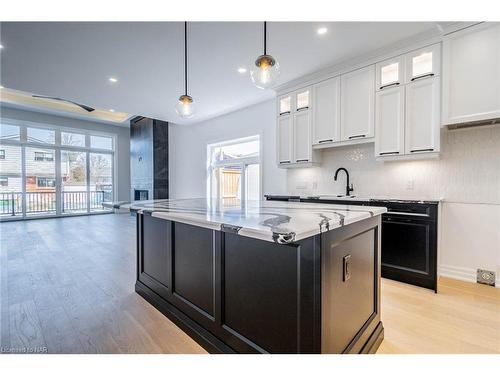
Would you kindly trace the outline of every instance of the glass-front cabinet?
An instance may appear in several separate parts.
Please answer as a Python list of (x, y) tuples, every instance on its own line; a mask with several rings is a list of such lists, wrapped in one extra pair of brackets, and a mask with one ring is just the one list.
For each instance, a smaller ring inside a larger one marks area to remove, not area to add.
[(440, 75), (440, 44), (436, 44), (416, 50), (406, 54), (406, 81), (407, 83), (422, 79)]
[(404, 70), (404, 56), (399, 56), (394, 58), (386, 60), (377, 64), (376, 65), (376, 87), (377, 91), (396, 86), (403, 84), (405, 79)]
[(282, 96), (279, 100), (279, 107), (278, 109), (279, 115), (284, 115), (289, 114), (291, 113), (292, 103), (292, 96), (290, 95), (284, 95), (286, 96)]

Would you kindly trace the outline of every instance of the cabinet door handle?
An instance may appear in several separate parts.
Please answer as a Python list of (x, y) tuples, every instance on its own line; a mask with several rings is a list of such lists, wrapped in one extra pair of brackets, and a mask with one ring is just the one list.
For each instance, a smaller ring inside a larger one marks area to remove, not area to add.
[(416, 152), (431, 152), (435, 150), (433, 148), (429, 148), (427, 149), (422, 149), (412, 150), (410, 151), (411, 153)]
[(287, 161), (280, 161), (279, 164), (287, 164), (291, 162), (290, 160), (285, 160)]
[(396, 82), (394, 83), (381, 86), (380, 85), (380, 89), (382, 89), (387, 88), (392, 86), (396, 86), (400, 84), (399, 82)]
[(350, 139), (363, 138), (367, 136), (364, 134), (360, 135), (350, 136), (347, 138)]
[(410, 80), (413, 81), (424, 78), (429, 77), (435, 76), (434, 75), (434, 73), (430, 73), (428, 74), (422, 75), (415, 77), (414, 77)]
[(286, 111), (284, 112), (280, 112), (280, 116), (283, 115), (290, 114), (290, 111)]
[(384, 152), (378, 154), (380, 155), (392, 155), (399, 154), (399, 151), (395, 151), (393, 152)]
[(329, 142), (333, 142), (333, 139), (325, 139), (327, 140), (322, 140), (318, 141), (319, 144)]
[(297, 112), (304, 110), (306, 110), (310, 108), (308, 106), (304, 106), (306, 107), (297, 108)]
[(309, 162), (309, 159), (297, 159), (296, 162)]

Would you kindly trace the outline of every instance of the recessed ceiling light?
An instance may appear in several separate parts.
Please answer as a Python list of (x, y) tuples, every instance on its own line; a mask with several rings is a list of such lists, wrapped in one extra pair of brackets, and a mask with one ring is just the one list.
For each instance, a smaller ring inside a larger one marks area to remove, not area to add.
[(113, 77), (110, 77), (108, 78), (109, 82), (115, 83), (118, 82), (118, 79)]
[(4, 47), (1, 43), (0, 46), (0, 50), (4, 48)]
[(322, 35), (326, 33), (327, 33), (328, 29), (325, 27), (321, 27), (317, 29), (317, 34)]
[(3, 89), (4, 87), (5, 86), (0, 85), (0, 89)]
[(243, 67), (239, 67), (237, 70), (238, 72), (242, 74), (247, 72), (247, 69)]
[(110, 112), (115, 112), (115, 110), (113, 109), (109, 109)]

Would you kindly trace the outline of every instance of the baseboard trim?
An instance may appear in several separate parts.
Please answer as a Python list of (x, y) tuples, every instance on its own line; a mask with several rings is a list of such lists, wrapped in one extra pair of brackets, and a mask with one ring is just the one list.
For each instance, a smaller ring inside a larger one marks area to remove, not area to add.
[[(461, 267), (446, 265), (440, 265), (439, 268), (439, 276), (441, 276), (468, 282), (477, 283), (477, 270), (472, 268)], [(500, 275), (497, 275), (495, 282), (495, 287), (500, 288)]]

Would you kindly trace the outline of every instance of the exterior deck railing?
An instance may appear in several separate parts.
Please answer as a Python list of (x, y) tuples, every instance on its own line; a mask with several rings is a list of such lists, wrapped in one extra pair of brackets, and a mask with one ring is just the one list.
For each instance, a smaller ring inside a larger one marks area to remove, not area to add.
[[(61, 194), (61, 213), (82, 212), (87, 212), (88, 209), (92, 210), (103, 209), (102, 204), (103, 202), (111, 199), (109, 192), (101, 191), (90, 191), (87, 196), (87, 191), (63, 191)], [(25, 192), (26, 206), (26, 214), (47, 213), (56, 213), (56, 192)], [(23, 207), (23, 192), (0, 192), (0, 215), (4, 216), (8, 215), (13, 216), (22, 215)]]

